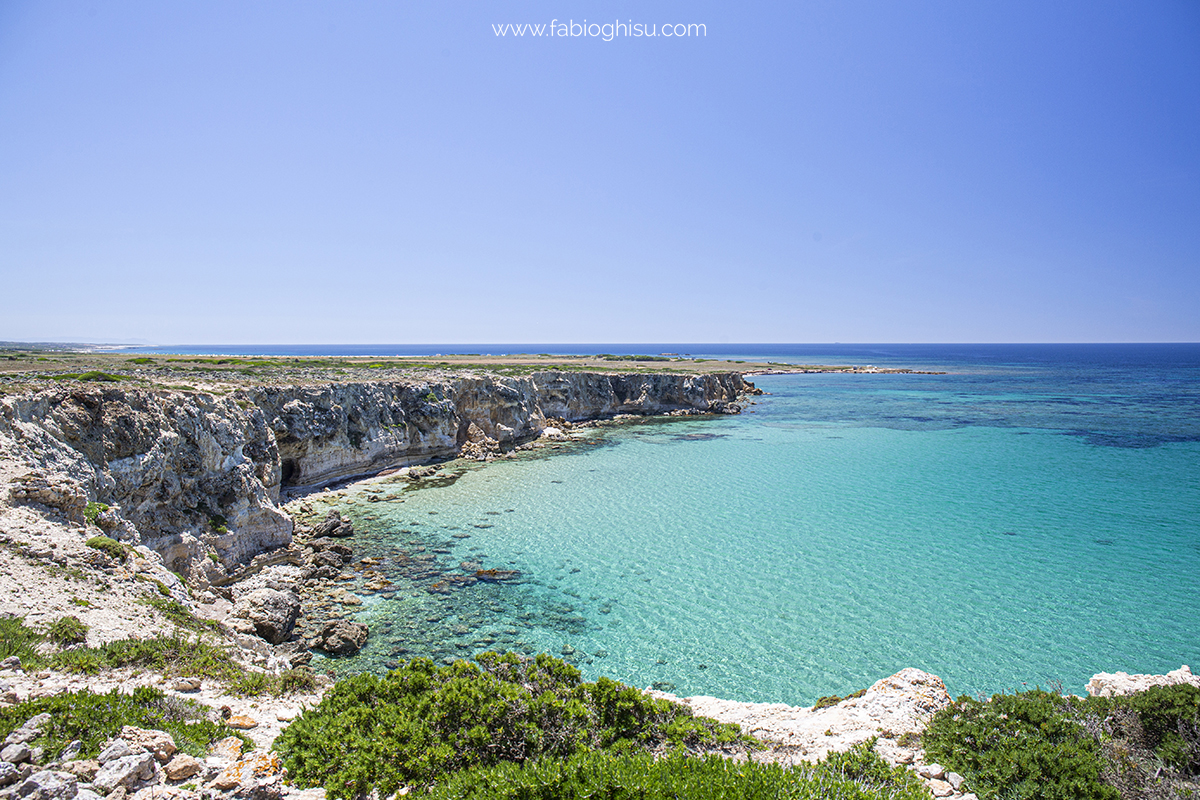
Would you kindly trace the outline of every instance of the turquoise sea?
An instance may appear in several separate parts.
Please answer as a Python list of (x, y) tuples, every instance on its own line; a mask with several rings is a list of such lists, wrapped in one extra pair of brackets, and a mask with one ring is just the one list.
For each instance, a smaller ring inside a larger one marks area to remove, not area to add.
[[(438, 488), (411, 490), (403, 483), (350, 488), (343, 511), (356, 520), (358, 555), (378, 558), (395, 591), (368, 597), (359, 615), (374, 631), (364, 652), (337, 665), (343, 669), (380, 669), (415, 654), (447, 659), (495, 646), (566, 655), (589, 677), (605, 674), (638, 686), (659, 685), (680, 694), (809, 705), (820, 695), (849, 693), (910, 665), (938, 674), (954, 695), (1058, 684), (1077, 694), (1095, 671), (1165, 672), (1187, 662), (1200, 669), (1200, 345), (656, 345), (457, 345), (459, 352), (670, 352), (799, 363), (867, 364), (946, 370), (947, 375), (779, 375), (754, 378), (765, 394), (741, 416), (647, 421), (598, 431), (563, 450), (456, 471)], [(456, 586), (445, 579), (478, 567), (519, 570), (518, 583)], [(405, 502), (365, 503), (364, 490), (380, 490)]]

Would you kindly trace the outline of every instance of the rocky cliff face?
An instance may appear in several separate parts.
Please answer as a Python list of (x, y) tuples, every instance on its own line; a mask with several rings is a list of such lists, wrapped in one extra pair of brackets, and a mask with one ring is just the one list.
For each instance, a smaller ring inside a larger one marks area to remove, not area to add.
[(87, 500), (115, 507), (100, 520), (111, 535), (150, 546), (176, 572), (202, 582), (206, 573), (232, 567), (291, 541), (292, 521), (277, 508), (281, 487), (310, 485), (456, 454), (474, 427), (506, 447), (538, 436), (550, 416), (576, 421), (625, 413), (652, 414), (679, 412), (737, 413), (739, 396), (755, 390), (737, 374), (703, 375), (613, 374), (545, 372), (526, 377), (470, 376), (423, 383), (352, 383), (307, 387), (260, 386), (227, 396), (118, 387), (65, 387), (0, 400), (0, 449), (6, 465), (0, 476), (12, 482), (7, 499), (49, 503), (77, 521)]

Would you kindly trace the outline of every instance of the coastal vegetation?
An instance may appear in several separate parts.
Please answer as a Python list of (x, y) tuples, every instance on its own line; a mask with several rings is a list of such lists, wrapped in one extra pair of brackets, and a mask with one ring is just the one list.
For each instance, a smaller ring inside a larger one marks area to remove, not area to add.
[(376, 788), (382, 797), (410, 785), (430, 785), (459, 770), (494, 767), (504, 762), (521, 763), (565, 759), (590, 751), (629, 753), (680, 749), (692, 752), (721, 750), (745, 752), (759, 745), (738, 732), (738, 727), (695, 716), (685, 707), (648, 696), (638, 690), (604, 678), (586, 684), (573, 666), (543, 653), (529, 660), (512, 653), (484, 652), (473, 663), (461, 660), (440, 668), (427, 658), (416, 658), (381, 678), (365, 673), (341, 680), (316, 707), (304, 713), (277, 738), (275, 746), (294, 781), (306, 786), (324, 786), (331, 797), (347, 800)]
[(207, 719), (209, 708), (196, 702), (166, 695), (160, 690), (150, 687), (139, 687), (128, 695), (116, 690), (102, 694), (87, 691), (71, 692), (28, 701), (0, 710), (0, 738), (6, 737), (34, 715), (49, 714), (49, 720), (40, 736), (30, 744), (51, 753), (59, 753), (73, 740), (81, 743), (80, 758), (93, 758), (99, 753), (105, 742), (120, 732), (123, 726), (162, 730), (171, 734), (177, 747), (190, 755), (203, 757), (211, 743), (230, 736), (239, 736), (247, 750), (253, 747), (253, 741), (222, 723)]
[(645, 800), (904, 800), (928, 800), (929, 792), (914, 774), (905, 769), (888, 766), (865, 742), (844, 753), (835, 753), (817, 763), (785, 768), (775, 764), (735, 761), (716, 755), (698, 757), (678, 752), (659, 758), (647, 752), (584, 751), (566, 759), (544, 759), (517, 764), (509, 761), (488, 767), (474, 767), (451, 776), (427, 795), (433, 800), (523, 800), (527, 798), (553, 798), (559, 800), (638, 798)]
[(964, 776), (969, 789), (984, 800), (1106, 800), (1200, 796), (1200, 689), (1186, 684), (1156, 687), (1128, 696), (1079, 698), (1041, 690), (995, 695), (987, 700), (963, 697), (937, 714), (921, 738), (927, 757)]
[[(87, 626), (73, 616), (63, 617), (43, 629), (27, 626), (21, 617), (0, 616), (0, 660), (16, 655), (25, 670), (52, 669), (68, 673), (94, 675), (106, 670), (125, 668), (151, 670), (168, 677), (184, 676), (208, 679), (222, 685), (233, 694), (244, 696), (273, 695), (278, 696), (315, 689), (318, 677), (308, 668), (299, 667), (272, 674), (249, 671), (233, 659), (228, 647), (212, 642), (199, 635), (190, 636), (179, 633), (168, 636), (120, 639), (96, 647), (78, 646), (86, 638)], [(47, 639), (65, 648), (47, 652), (42, 646)]]
[(124, 562), (132, 550), (127, 544), (120, 542), (109, 537), (101, 535), (90, 538), (85, 543), (86, 546), (92, 548), (101, 552), (118, 562)]

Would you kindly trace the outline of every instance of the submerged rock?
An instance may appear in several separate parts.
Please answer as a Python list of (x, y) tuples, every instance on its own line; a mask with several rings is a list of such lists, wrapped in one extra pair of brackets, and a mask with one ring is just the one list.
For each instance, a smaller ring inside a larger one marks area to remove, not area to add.
[(369, 628), (364, 624), (342, 619), (329, 621), (318, 634), (316, 638), (315, 647), (329, 653), (339, 655), (346, 655), (354, 653), (361, 649), (367, 641)]
[(313, 529), (313, 536), (317, 538), (326, 537), (337, 537), (342, 538), (351, 536), (354, 532), (352, 522), (342, 517), (338, 509), (331, 509), (325, 519)]
[(521, 573), (517, 570), (493, 569), (482, 569), (478, 570), (474, 573), (474, 577), (480, 581), (489, 582), (500, 582), (508, 580), (513, 580), (520, 577)]

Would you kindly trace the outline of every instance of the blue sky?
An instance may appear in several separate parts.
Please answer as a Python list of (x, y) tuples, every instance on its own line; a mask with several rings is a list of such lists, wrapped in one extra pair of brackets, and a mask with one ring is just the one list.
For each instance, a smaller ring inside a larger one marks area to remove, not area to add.
[[(748, 341), (845, 342), (1200, 341), (1200, 5), (1193, 0), (1052, 2), (574, 2), (480, 3), (8, 0), (0, 5), (0, 268), (5, 298), (0, 339), (231, 343)], [(499, 37), (494, 25), (565, 21), (703, 24), (705, 36)]]

